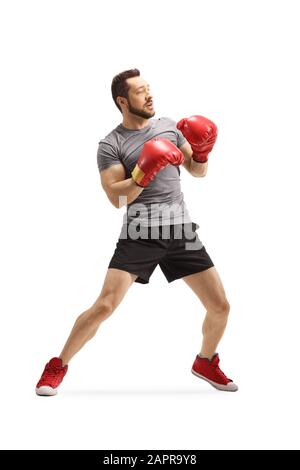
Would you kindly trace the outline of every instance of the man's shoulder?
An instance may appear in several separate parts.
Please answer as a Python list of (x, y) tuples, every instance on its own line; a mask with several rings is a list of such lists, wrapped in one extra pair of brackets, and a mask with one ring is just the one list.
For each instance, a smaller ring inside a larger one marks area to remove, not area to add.
[(176, 121), (173, 119), (169, 117), (165, 116), (158, 118), (158, 121), (161, 121), (162, 123), (171, 124), (173, 125), (176, 124)]
[(117, 146), (118, 142), (118, 129), (119, 125), (116, 127), (103, 137), (98, 143), (99, 145), (104, 144), (104, 145), (107, 144), (113, 146)]
[(157, 127), (163, 129), (161, 130), (177, 132), (176, 122), (174, 119), (168, 116), (163, 116), (159, 118), (158, 118), (156, 123)]

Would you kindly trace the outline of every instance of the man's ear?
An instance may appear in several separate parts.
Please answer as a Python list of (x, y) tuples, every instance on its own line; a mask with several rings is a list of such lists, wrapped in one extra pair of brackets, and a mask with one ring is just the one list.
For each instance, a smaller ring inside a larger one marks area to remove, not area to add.
[(124, 104), (122, 105), (126, 104), (125, 98), (123, 97), (117, 97), (117, 101), (119, 105)]

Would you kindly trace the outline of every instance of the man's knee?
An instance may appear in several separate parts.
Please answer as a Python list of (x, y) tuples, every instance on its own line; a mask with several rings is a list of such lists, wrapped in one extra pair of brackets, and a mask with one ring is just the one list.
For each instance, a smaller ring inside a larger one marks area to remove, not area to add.
[(90, 312), (90, 317), (91, 319), (97, 321), (95, 322), (100, 322), (108, 318), (113, 312), (115, 308), (115, 306), (112, 297), (109, 296), (98, 299), (96, 303), (91, 307)]
[(219, 315), (218, 316), (223, 318), (228, 316), (230, 311), (230, 305), (226, 297), (221, 297), (223, 298), (218, 299), (213, 305), (211, 309), (215, 315)]

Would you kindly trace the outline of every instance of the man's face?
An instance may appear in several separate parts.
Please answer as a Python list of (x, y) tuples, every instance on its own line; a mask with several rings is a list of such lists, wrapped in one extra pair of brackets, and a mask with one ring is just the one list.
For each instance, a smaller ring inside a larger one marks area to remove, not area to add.
[(128, 94), (128, 101), (127, 99), (128, 106), (128, 110), (130, 113), (145, 119), (149, 119), (155, 115), (155, 111), (153, 105), (153, 100), (152, 95), (150, 91), (150, 87), (146, 81), (140, 77), (134, 77), (127, 79), (127, 82), (130, 87)]

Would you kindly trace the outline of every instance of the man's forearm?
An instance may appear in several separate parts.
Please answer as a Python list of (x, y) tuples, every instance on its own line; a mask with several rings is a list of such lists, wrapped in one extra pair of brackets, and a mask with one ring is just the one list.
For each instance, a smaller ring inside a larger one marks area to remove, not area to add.
[(115, 206), (119, 208), (123, 206), (132, 202), (140, 195), (144, 188), (137, 185), (131, 176), (130, 178), (124, 180), (119, 182), (113, 183), (111, 186), (111, 200)]
[(191, 157), (190, 166), (190, 172), (193, 176), (197, 177), (201, 177), (205, 176), (207, 171), (208, 165), (208, 161), (203, 163), (197, 162), (192, 158)]

